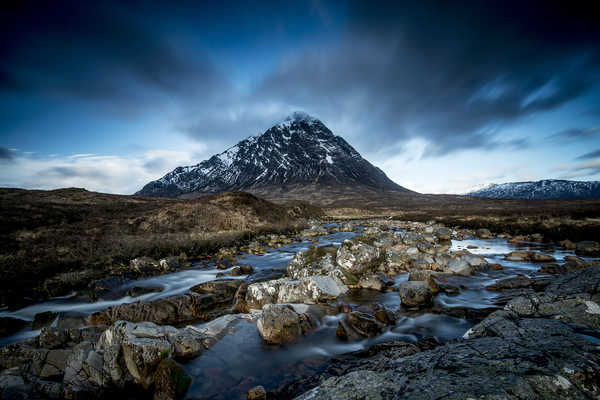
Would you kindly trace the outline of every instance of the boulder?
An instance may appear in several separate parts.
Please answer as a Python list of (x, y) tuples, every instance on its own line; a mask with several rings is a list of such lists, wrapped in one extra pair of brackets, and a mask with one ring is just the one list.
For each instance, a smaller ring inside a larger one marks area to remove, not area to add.
[(576, 248), (576, 244), (571, 241), (567, 239), (566, 240), (560, 241), (559, 244), (568, 250), (575, 250)]
[(164, 271), (175, 271), (182, 268), (188, 268), (191, 264), (187, 259), (187, 257), (183, 256), (170, 256), (159, 260), (159, 264)]
[(292, 306), (284, 304), (266, 304), (263, 308), (262, 313), (257, 322), (257, 327), (260, 334), (264, 341), (269, 344), (283, 344), (291, 342), (297, 339), (304, 333), (308, 332), (314, 325), (310, 318), (307, 314), (300, 314), (296, 312)]
[(265, 304), (284, 303), (322, 303), (334, 299), (347, 292), (348, 288), (343, 284), (329, 276), (312, 276), (296, 280), (294, 279), (280, 279), (257, 283), (249, 285), (246, 294), (246, 305), (251, 309), (261, 309)]
[(286, 271), (288, 276), (294, 279), (306, 278), (310, 276), (325, 275), (330, 276), (341, 284), (356, 284), (356, 278), (351, 274), (346, 272), (336, 264), (336, 260), (337, 248), (333, 246), (325, 246), (315, 247), (313, 246), (307, 250), (297, 253), (287, 267)]
[(105, 278), (97, 280), (92, 281), (88, 286), (88, 295), (91, 301), (95, 301), (101, 298), (106, 298), (119, 297), (123, 294), (117, 290), (120, 289), (125, 285), (131, 282), (131, 280), (121, 276), (110, 276)]
[[(160, 299), (148, 302), (144, 302), (128, 303), (115, 306), (93, 313), (89, 318), (90, 325), (109, 325), (117, 321), (122, 320), (133, 322), (147, 321), (162, 325), (174, 324), (188, 322), (196, 320), (205, 320), (210, 319), (215, 315), (211, 313), (217, 309), (229, 305), (230, 300), (223, 301), (220, 293), (211, 294), (207, 293), (203, 294), (193, 292), (183, 295)], [(231, 296), (231, 300), (235, 292), (234, 290)]]
[(380, 262), (379, 258), (380, 254), (380, 250), (375, 247), (369, 245), (361, 242), (356, 242), (345, 240), (337, 251), (336, 262), (344, 271), (352, 274), (358, 276), (368, 271), (372, 271), (379, 267)]
[(536, 291), (541, 291), (550, 283), (550, 279), (546, 277), (542, 277), (532, 278), (522, 275), (517, 275), (519, 276), (506, 278), (498, 281), (485, 287), (487, 290), (498, 291), (510, 289), (532, 288)]
[(433, 293), (428, 283), (423, 281), (407, 281), (400, 284), (398, 288), (399, 295), (404, 306), (411, 307), (419, 307), (431, 305), (433, 298)]
[(349, 290), (344, 284), (341, 284), (329, 276), (310, 276), (312, 277), (303, 278), (299, 280), (289, 280), (283, 283), (279, 288), (277, 303), (321, 303), (335, 299)]

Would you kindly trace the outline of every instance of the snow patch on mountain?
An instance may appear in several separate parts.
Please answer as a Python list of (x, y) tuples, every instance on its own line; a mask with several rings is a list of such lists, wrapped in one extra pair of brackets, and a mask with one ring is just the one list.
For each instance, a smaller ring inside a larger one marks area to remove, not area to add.
[(391, 181), (381, 170), (366, 160), (340, 136), (336, 136), (319, 120), (305, 113), (295, 112), (280, 123), (265, 131), (262, 135), (250, 137), (221, 153), (193, 166), (178, 167), (161, 178), (146, 185), (137, 194), (141, 195), (175, 197), (190, 193), (213, 193), (232, 190), (244, 190), (268, 186), (281, 186), (300, 183), (316, 183), (334, 185), (368, 186), (383, 190), (409, 191)]
[(489, 184), (484, 187), (469, 192), (467, 195), (479, 197), (494, 198), (527, 199), (547, 199), (570, 198), (600, 198), (600, 181), (580, 181), (558, 180), (542, 180), (538, 181), (516, 182), (497, 184)]

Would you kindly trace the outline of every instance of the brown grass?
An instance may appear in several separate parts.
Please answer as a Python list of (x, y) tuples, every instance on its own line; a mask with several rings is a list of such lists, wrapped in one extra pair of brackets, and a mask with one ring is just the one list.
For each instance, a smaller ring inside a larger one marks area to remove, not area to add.
[(135, 196), (120, 196), (89, 192), (82, 189), (65, 189), (50, 191), (32, 191), (13, 189), (0, 189), (0, 270), (3, 278), (0, 282), (0, 296), (3, 304), (7, 304), (10, 299), (28, 297), (40, 298), (59, 294), (44, 287), (43, 282), (48, 278), (70, 271), (87, 271), (85, 280), (103, 276), (108, 268), (128, 263), (130, 259), (140, 256), (162, 257), (184, 253), (193, 258), (217, 252), (221, 247), (243, 244), (259, 233), (283, 233), (303, 228), (306, 218), (321, 216), (319, 209), (300, 203), (285, 206), (277, 205), (244, 192), (233, 192), (190, 200), (148, 198)]

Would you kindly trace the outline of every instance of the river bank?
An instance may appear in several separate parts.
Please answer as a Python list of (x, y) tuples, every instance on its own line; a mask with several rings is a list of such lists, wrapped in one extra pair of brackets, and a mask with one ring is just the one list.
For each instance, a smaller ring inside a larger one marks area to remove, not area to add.
[[(7, 317), (35, 320), (42, 313), (51, 313), (50, 324), (29, 335), (37, 336), (1, 349), (2, 380), (19, 384), (6, 386), (51, 396), (54, 392), (72, 398), (83, 395), (117, 393), (121, 395), (142, 390), (149, 396), (173, 391), (173, 383), (156, 380), (161, 361), (176, 359), (177, 363), (169, 367), (189, 378), (189, 388), (178, 395), (190, 398), (244, 398), (248, 390), (262, 384), (270, 398), (292, 398), (321, 384), (333, 388), (327, 379), (353, 373), (359, 358), (363, 367), (376, 374), (376, 367), (408, 355), (455, 345), (469, 331), (482, 324), (489, 325), (490, 314), (521, 298), (532, 298), (569, 274), (583, 274), (593, 281), (597, 262), (590, 247), (580, 246), (581, 257), (563, 245), (548, 243), (541, 236), (512, 237), (483, 230), (448, 229), (440, 224), (382, 220), (314, 224), (292, 242), (236, 254), (229, 265), (213, 263), (196, 264), (184, 270), (116, 285), (94, 302), (75, 298), (57, 299), (2, 314)], [(576, 313), (565, 305), (566, 315), (580, 315), (576, 321), (564, 320), (572, 331), (565, 331), (565, 338), (580, 334), (583, 325), (595, 333), (595, 314), (584, 311), (598, 302), (597, 287), (566, 290), (583, 311)], [(492, 317), (500, 321), (553, 317), (531, 313)], [(160, 288), (132, 298), (131, 288)], [(340, 393), (334, 391), (321, 396), (340, 399)], [(388, 361), (376, 361), (383, 350)], [(26, 335), (5, 342), (23, 339)]]

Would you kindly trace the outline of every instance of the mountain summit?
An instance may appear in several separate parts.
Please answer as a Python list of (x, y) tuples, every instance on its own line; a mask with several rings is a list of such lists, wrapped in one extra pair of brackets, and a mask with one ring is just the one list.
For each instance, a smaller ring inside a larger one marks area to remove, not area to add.
[(264, 188), (282, 188), (307, 184), (328, 187), (350, 187), (359, 191), (362, 186), (371, 190), (411, 192), (391, 181), (379, 168), (372, 165), (341, 137), (333, 134), (321, 121), (302, 112), (295, 112), (280, 123), (272, 127), (261, 135), (247, 138), (225, 151), (195, 165), (179, 167), (157, 180), (147, 184), (136, 194), (149, 196), (172, 197), (200, 195), (235, 190), (258, 191), (264, 192)]
[(576, 181), (548, 179), (548, 180), (517, 182), (512, 182), (500, 184), (491, 184), (470, 192), (467, 195), (479, 197), (494, 198), (523, 199), (535, 199), (584, 198), (600, 198), (600, 181)]

